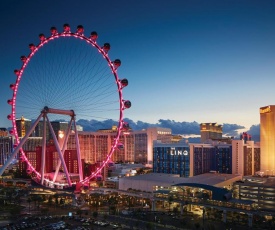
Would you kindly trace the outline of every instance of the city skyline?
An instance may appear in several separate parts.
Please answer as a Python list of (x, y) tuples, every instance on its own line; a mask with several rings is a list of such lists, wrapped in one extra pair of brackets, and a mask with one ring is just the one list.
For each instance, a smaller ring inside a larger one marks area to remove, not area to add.
[(275, 54), (274, 40), (275, 4), (271, 1), (222, 1), (171, 1), (134, 2), (122, 1), (117, 2), (83, 1), (79, 4), (72, 1), (47, 1), (42, 7), (34, 1), (23, 2), (19, 1), (2, 1), (0, 4), (2, 28), (3, 34), (1, 38), (1, 61), (2, 65), (0, 83), (2, 87), (1, 100), (0, 127), (10, 127), (12, 123), (6, 118), (10, 111), (10, 106), (6, 102), (13, 95), (8, 85), (15, 82), (13, 70), (21, 67), (20, 55), (28, 55), (28, 43), (39, 43), (38, 34), (43, 33), (49, 35), (50, 27), (55, 26), (61, 31), (64, 23), (69, 23), (73, 31), (81, 23), (84, 27), (87, 35), (94, 30), (98, 32), (99, 36), (98, 43), (111, 42), (110, 56), (121, 59), (122, 64), (119, 70), (119, 77), (129, 79), (129, 86), (125, 89), (124, 97), (132, 102), (133, 107), (125, 112), (125, 117), (137, 122), (157, 123), (161, 120), (171, 120), (177, 122), (216, 122), (220, 124), (236, 124), (248, 129), (253, 125), (258, 125), (260, 120), (259, 108), (268, 105), (274, 104), (275, 93), (272, 86), (275, 82), (274, 76), (275, 70), (274, 66)]

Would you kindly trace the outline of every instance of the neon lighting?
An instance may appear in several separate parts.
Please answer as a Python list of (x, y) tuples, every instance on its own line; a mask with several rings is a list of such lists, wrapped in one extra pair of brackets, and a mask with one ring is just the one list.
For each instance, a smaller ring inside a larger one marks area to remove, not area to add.
[[(125, 108), (125, 101), (122, 96), (122, 85), (117, 73), (118, 66), (115, 66), (113, 62), (110, 59), (106, 51), (99, 46), (96, 42), (97, 34), (90, 37), (86, 37), (83, 33), (84, 30), (79, 30), (75, 33), (71, 33), (69, 25), (65, 25), (63, 29), (65, 31), (58, 33), (55, 27), (51, 27), (51, 34), (48, 38), (44, 34), (40, 36), (40, 42), (37, 46), (33, 44), (29, 44), (30, 51), (29, 55), (21, 58), (23, 63), (21, 68), (15, 72), (17, 79), (15, 83), (10, 85), (10, 87), (13, 91), (13, 97), (9, 102), (12, 111), (10, 115), (8, 115), (8, 119), (11, 119), (13, 128), (12, 130), (12, 134), (15, 138), (15, 143), (19, 144), (20, 142), (16, 126), (16, 105), (17, 93), (20, 82), (25, 69), (33, 56), (46, 44), (56, 39), (63, 37), (74, 37), (80, 41), (84, 41), (90, 45), (98, 50), (98, 51), (106, 61), (114, 76), (118, 91), (119, 99), (119, 109), (120, 107), (118, 126), (117, 131), (114, 142), (109, 153), (107, 155), (101, 166), (97, 169), (95, 173), (90, 173), (92, 174), (79, 182), (84, 183), (99, 175), (102, 170), (106, 165), (107, 163), (111, 161), (111, 157), (117, 146), (118, 142), (123, 126), (123, 111)], [(37, 180), (41, 179), (41, 174), (33, 167), (22, 148), (20, 148), (21, 157), (28, 165), (28, 170), (30, 174), (34, 174)], [(51, 185), (59, 185), (59, 183), (52, 182), (48, 179), (44, 178), (44, 181)], [(2, 167), (7, 167), (6, 165)]]

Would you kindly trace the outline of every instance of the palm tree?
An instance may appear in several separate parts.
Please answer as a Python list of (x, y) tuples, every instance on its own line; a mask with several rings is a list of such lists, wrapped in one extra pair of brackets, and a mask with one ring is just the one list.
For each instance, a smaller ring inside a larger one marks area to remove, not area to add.
[(93, 203), (96, 209), (97, 212), (98, 210), (99, 204), (100, 194), (99, 193), (95, 193), (90, 195), (94, 202), (95, 203)]
[(198, 222), (194, 224), (196, 229), (199, 229), (200, 227), (200, 223)]
[(110, 210), (113, 210), (115, 214), (117, 203), (118, 203), (115, 197), (113, 196), (112, 196), (108, 198), (109, 209), (109, 213), (110, 215)]
[(58, 203), (58, 194), (56, 192), (53, 196), (55, 199), (55, 207), (57, 207)]
[(169, 208), (169, 213), (170, 211), (170, 205), (172, 204), (173, 200), (173, 196), (171, 194), (168, 198)]
[(21, 207), (19, 206), (13, 206), (9, 211), (11, 215), (11, 217), (16, 219), (18, 215), (19, 215), (21, 211)]
[(173, 213), (176, 215), (178, 215), (179, 211), (178, 207), (174, 207), (173, 209)]
[(29, 214), (30, 212), (30, 204), (32, 200), (29, 196), (27, 200), (27, 201), (29, 205)]
[(96, 219), (98, 216), (98, 212), (96, 211), (94, 212), (93, 213), (93, 217)]

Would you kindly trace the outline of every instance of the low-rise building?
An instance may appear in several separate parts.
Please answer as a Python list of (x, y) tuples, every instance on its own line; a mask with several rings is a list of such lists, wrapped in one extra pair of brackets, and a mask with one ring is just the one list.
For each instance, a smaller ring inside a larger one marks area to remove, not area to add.
[(242, 180), (237, 181), (233, 183), (233, 196), (238, 199), (243, 200), (248, 200), (252, 201), (257, 205), (260, 210), (275, 210), (275, 177), (263, 177), (257, 176), (259, 177), (253, 176), (255, 177), (246, 177)]

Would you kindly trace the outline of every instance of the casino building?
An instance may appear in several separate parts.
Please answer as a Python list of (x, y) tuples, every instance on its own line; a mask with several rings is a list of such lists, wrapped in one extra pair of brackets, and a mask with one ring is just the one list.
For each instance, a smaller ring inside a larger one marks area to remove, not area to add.
[(185, 142), (169, 143), (163, 143), (159, 141), (154, 141), (153, 153), (154, 155), (153, 168), (153, 172), (158, 173), (177, 174), (183, 177), (191, 177), (211, 172), (223, 174), (229, 174), (241, 176), (255, 175), (260, 170), (261, 154), (259, 143), (254, 143), (254, 141), (236, 140), (232, 140), (232, 144), (214, 141), (206, 144), (202, 143), (190, 143), (186, 144)]
[(157, 173), (176, 174), (180, 175), (182, 177), (189, 177), (190, 175), (190, 149), (188, 145), (185, 145), (180, 143), (176, 143), (172, 144), (162, 143), (160, 141), (156, 141), (154, 142), (153, 159), (154, 157), (153, 166), (153, 172)]
[(190, 177), (207, 173), (214, 171), (214, 172), (230, 174), (232, 173), (232, 145), (228, 144), (219, 143), (205, 144), (187, 144), (179, 142), (179, 143), (166, 144), (155, 140), (154, 145), (154, 157), (153, 172), (157, 173), (178, 174), (182, 177)]

